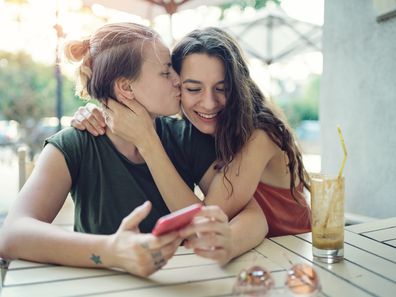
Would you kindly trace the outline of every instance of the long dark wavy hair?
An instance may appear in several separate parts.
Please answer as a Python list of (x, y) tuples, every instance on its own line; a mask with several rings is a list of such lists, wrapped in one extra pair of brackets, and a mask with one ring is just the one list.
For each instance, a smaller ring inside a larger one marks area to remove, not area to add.
[(215, 141), (218, 160), (223, 164), (225, 179), (228, 167), (236, 155), (250, 138), (254, 130), (258, 128), (264, 130), (275, 144), (287, 155), (288, 161), (287, 166), (290, 173), (290, 187), (293, 198), (297, 201), (295, 193), (297, 175), (305, 188), (310, 189), (309, 177), (303, 165), (301, 153), (296, 143), (293, 133), (279, 109), (267, 100), (250, 75), (247, 64), (237, 43), (230, 35), (221, 29), (211, 27), (205, 29), (192, 31), (176, 44), (172, 54), (172, 63), (176, 72), (180, 74), (183, 60), (186, 56), (196, 53), (202, 53), (219, 58), (223, 61), (225, 69), (226, 104), (219, 117), (215, 134)]

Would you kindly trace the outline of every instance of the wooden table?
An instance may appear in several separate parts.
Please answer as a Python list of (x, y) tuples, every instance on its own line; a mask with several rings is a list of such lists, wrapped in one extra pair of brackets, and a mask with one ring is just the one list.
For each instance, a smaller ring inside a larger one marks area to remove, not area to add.
[(154, 274), (148, 279), (142, 279), (121, 272), (109, 270), (75, 268), (34, 263), (25, 261), (13, 261), (8, 268), (1, 297), (41, 296), (104, 296), (108, 297), (137, 296), (141, 297), (156, 296), (164, 297), (169, 296), (230, 296), (236, 276), (241, 269), (256, 265), (260, 265), (271, 271), (277, 287), (271, 296), (289, 296), (284, 286), (286, 271), (291, 263), (307, 263), (313, 265), (318, 273), (323, 290), (318, 296), (396, 296), (396, 217), (363, 224), (346, 227), (345, 236), (345, 258), (343, 262), (331, 265), (313, 261), (311, 247), (311, 233), (294, 236), (286, 236), (267, 239), (255, 249), (241, 256), (222, 269), (209, 260), (198, 257), (181, 246), (176, 254), (162, 270)]

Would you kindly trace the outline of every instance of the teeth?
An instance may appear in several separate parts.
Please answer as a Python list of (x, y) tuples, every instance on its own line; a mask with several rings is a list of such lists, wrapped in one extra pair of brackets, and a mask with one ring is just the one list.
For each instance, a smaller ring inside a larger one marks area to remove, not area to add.
[(210, 114), (206, 114), (198, 112), (197, 113), (198, 115), (202, 117), (207, 119), (211, 119), (217, 116), (218, 113)]

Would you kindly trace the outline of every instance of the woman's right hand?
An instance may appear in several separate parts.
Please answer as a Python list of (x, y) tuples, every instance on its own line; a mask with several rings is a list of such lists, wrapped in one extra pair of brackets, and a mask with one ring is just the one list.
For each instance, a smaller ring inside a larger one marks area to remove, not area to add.
[(138, 228), (139, 223), (148, 215), (151, 209), (151, 202), (145, 202), (144, 204), (136, 208), (131, 214), (124, 218), (119, 228), (116, 233), (110, 236), (110, 241), (108, 247), (108, 266), (121, 268), (134, 275), (142, 277), (146, 277), (163, 267), (176, 251), (182, 240), (176, 231), (162, 236), (155, 236), (149, 233), (145, 234), (141, 233)]
[(227, 215), (216, 205), (204, 206), (201, 211), (196, 216), (191, 224), (179, 231), (179, 233), (182, 238), (186, 238), (184, 245), (186, 248), (193, 249), (196, 254), (200, 256), (214, 260), (221, 266), (227, 264), (231, 259), (234, 256), (232, 242), (232, 232), (230, 224), (229, 224)]
[(71, 126), (77, 129), (82, 130), (86, 130), (95, 136), (102, 135), (105, 133), (106, 125), (105, 118), (101, 109), (92, 103), (88, 103), (84, 106), (79, 107), (75, 113), (71, 122)]

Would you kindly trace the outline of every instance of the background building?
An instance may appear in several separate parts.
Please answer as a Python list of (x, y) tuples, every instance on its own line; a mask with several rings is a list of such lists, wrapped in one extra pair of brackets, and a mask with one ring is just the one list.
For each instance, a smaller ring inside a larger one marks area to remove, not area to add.
[[(323, 38), (323, 68), (320, 103), (322, 171), (337, 174), (341, 164), (343, 155), (335, 126), (339, 123), (343, 131), (348, 152), (348, 157), (345, 168), (346, 186), (346, 210), (351, 212), (376, 217), (388, 217), (396, 215), (396, 159), (395, 155), (396, 143), (396, 17), (380, 22), (376, 21), (376, 12), (373, 0), (332, 0), (325, 2), (325, 12)], [(395, 9), (395, 1), (390, 1)]]

